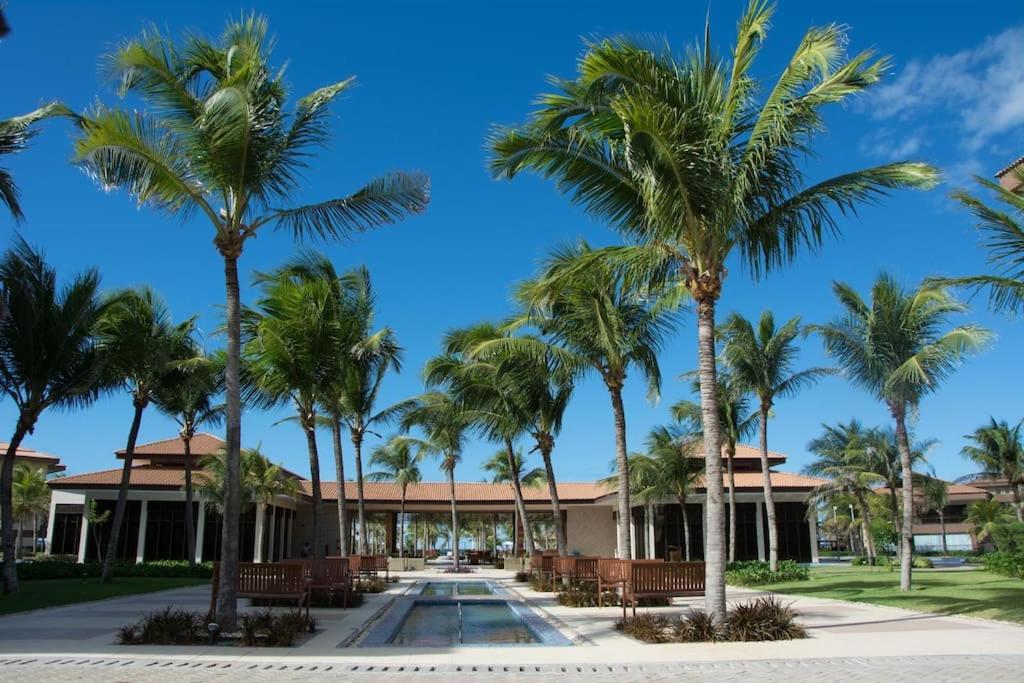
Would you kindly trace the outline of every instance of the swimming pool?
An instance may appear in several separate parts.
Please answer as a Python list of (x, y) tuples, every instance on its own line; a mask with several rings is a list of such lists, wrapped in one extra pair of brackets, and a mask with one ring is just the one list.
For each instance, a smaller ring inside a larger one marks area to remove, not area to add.
[(465, 596), (473, 596), (492, 595), (496, 592), (491, 585), (483, 581), (460, 582), (428, 582), (423, 588), (419, 595), (428, 596), (442, 596), (446, 597)]

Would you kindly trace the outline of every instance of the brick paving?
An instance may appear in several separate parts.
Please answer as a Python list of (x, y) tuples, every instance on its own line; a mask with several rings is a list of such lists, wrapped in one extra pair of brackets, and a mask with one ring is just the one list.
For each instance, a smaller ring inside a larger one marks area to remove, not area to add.
[(882, 680), (892, 683), (926, 680), (930, 682), (1019, 681), (1024, 677), (1024, 655), (965, 656), (826, 658), (635, 664), (620, 666), (522, 664), (514, 666), (472, 665), (415, 666), (411, 665), (352, 665), (290, 660), (285, 664), (244, 661), (221, 662), (144, 659), (90, 658), (0, 658), (0, 682), (73, 680), (77, 683), (162, 682), (187, 683), (203, 681), (254, 683), (271, 680), (277, 683), (331, 679), (374, 682), (439, 681), (454, 683), (465, 681), (563, 680), (584, 679), (598, 683), (668, 682), (711, 680), (716, 682), (782, 680), (792, 683), (828, 680)]

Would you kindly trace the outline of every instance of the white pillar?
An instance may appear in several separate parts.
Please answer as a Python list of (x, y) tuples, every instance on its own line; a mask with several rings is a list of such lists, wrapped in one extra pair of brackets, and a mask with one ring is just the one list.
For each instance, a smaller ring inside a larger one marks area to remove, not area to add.
[(85, 495), (84, 502), (82, 520), (80, 527), (80, 535), (78, 553), (78, 563), (84, 563), (86, 559), (87, 543), (90, 530), (89, 531), (88, 513), (90, 501), (89, 497)]
[(263, 555), (263, 549), (264, 527), (266, 512), (266, 503), (258, 503), (256, 509), (255, 532), (254, 563), (260, 563), (264, 560)]
[(810, 541), (811, 558), (811, 562), (815, 564), (819, 564), (819, 554), (817, 534), (817, 518), (815, 513), (815, 516), (811, 517), (808, 521)]
[(759, 500), (756, 504), (756, 513), (755, 517), (756, 529), (756, 537), (758, 553), (758, 558), (761, 562), (766, 560), (765, 542), (763, 525), (764, 507), (764, 503)]
[(646, 522), (646, 559), (655, 559), (654, 546), (655, 536), (654, 513), (654, 507), (653, 503), (649, 503), (647, 507)]
[(47, 528), (44, 553), (48, 555), (51, 553), (56, 512), (56, 503), (51, 493), (51, 500), (49, 508), (49, 514), (47, 522)]
[(270, 506), (269, 510), (270, 514), (269, 543), (269, 555), (267, 560), (273, 562), (275, 559), (276, 533), (276, 516), (274, 507)]
[(201, 498), (198, 502), (198, 512), (196, 520), (195, 545), (195, 561), (198, 563), (202, 562), (203, 548), (205, 540), (205, 528), (206, 504)]
[(632, 514), (632, 510), (630, 508), (630, 514), (627, 527), (629, 530), (629, 540), (628, 559), (637, 559), (636, 552), (636, 544), (635, 540), (637, 531), (636, 528), (635, 520)]
[(137, 541), (137, 546), (136, 563), (140, 563), (144, 562), (145, 545), (146, 535), (146, 530), (148, 522), (148, 500), (143, 499), (140, 503), (140, 514)]

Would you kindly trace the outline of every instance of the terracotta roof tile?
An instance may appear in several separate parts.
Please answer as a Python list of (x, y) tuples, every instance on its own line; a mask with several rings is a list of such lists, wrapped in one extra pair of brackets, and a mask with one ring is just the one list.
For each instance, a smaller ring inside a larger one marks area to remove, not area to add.
[[(171, 438), (136, 445), (135, 452), (135, 457), (148, 456), (184, 456), (184, 445), (179, 435)], [(202, 432), (195, 434), (191, 441), (190, 447), (193, 457), (204, 457), (215, 453), (226, 446), (226, 442), (222, 439), (211, 434)], [(115, 452), (119, 457), (124, 455), (124, 448)]]
[[(130, 486), (140, 488), (167, 488), (174, 489), (181, 488), (184, 483), (184, 469), (165, 467), (139, 466), (132, 468), (130, 478)], [(119, 485), (122, 472), (122, 468), (118, 468), (53, 479), (48, 482), (51, 488), (63, 489), (115, 487)], [(201, 470), (193, 470), (193, 483), (201, 479), (206, 474)]]
[[(745, 444), (737, 444), (735, 456), (736, 459), (760, 459), (760, 448)], [(785, 454), (775, 451), (769, 450), (768, 453), (769, 460), (774, 464), (779, 464), (786, 461), (787, 457)], [(697, 457), (703, 457), (703, 450), (701, 446), (698, 446), (693, 454)], [(723, 457), (724, 455), (724, 446), (723, 448)]]
[[(25, 460), (34, 462), (47, 467), (48, 471), (53, 472), (63, 471), (67, 468), (60, 463), (60, 457), (23, 446), (19, 446), (15, 454), (15, 460)], [(0, 453), (6, 453), (9, 446), (9, 442), (0, 442)]]

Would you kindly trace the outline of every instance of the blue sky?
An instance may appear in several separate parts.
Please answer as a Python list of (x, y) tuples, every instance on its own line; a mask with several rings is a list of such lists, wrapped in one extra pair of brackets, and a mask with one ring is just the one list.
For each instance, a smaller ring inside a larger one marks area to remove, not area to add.
[[(268, 15), (295, 94), (355, 74), (359, 83), (335, 109), (334, 140), (311, 167), (296, 201), (305, 202), (346, 194), (374, 175), (390, 169), (425, 170), (433, 179), (433, 200), (426, 214), (344, 244), (322, 247), (340, 268), (367, 264), (379, 296), (378, 323), (393, 326), (406, 350), (404, 372), (387, 380), (384, 402), (420, 392), (419, 371), (446, 329), (508, 314), (513, 283), (530, 276), (549, 247), (583, 237), (596, 245), (616, 243), (616, 236), (572, 206), (548, 183), (532, 177), (496, 182), (486, 174), (485, 135), (492, 124), (522, 121), (549, 74), (570, 76), (584, 35), (661, 34), (680, 50), (702, 33), (706, 4), (633, 1), (627, 7), (611, 2), (430, 3), (261, 3), (254, 8)], [(844, 238), (756, 284), (734, 263), (718, 310), (753, 316), (770, 307), (781, 320), (798, 314), (807, 322), (823, 322), (838, 313), (829, 284), (840, 278), (863, 291), (883, 268), (910, 285), (933, 273), (968, 274), (985, 268), (970, 219), (945, 197), (953, 185), (968, 182), (971, 172), (989, 175), (1024, 152), (1024, 70), (1017, 51), (1024, 40), (1024, 11), (1006, 2), (940, 2), (782, 3), (756, 70), (767, 81), (776, 75), (808, 26), (835, 21), (850, 26), (850, 50), (873, 48), (894, 57), (893, 73), (869, 97), (830, 111), (807, 172), (812, 179), (898, 158), (922, 159), (947, 169), (951, 181), (930, 193), (902, 193), (841, 222)], [(28, 218), (20, 232), (45, 251), (63, 276), (96, 265), (107, 289), (148, 283), (164, 295), (177, 318), (198, 314), (210, 348), (222, 343), (213, 335), (224, 296), (221, 263), (211, 243), (211, 228), (199, 218), (183, 224), (135, 204), (122, 193), (103, 193), (70, 164), (72, 131), (65, 123), (49, 123), (28, 152), (4, 162), (18, 177)], [(14, 31), (0, 45), (5, 94), (0, 116), (14, 115), (57, 97), (75, 108), (116, 99), (98, 69), (100, 55), (147, 24), (217, 34), (228, 16), (250, 7), (218, 2), (110, 2), (90, 4), (13, 0), (5, 10)], [(990, 326), (999, 336), (991, 349), (968, 363), (921, 405), (916, 432), (941, 442), (930, 458), (939, 475), (951, 477), (970, 471), (958, 454), (965, 435), (992, 415), (1015, 421), (1024, 415), (1018, 381), (1023, 334), (1020, 321), (987, 313), (981, 300), (967, 318)], [(61, 455), (72, 473), (113, 467), (112, 450), (123, 447), (132, 413), (128, 395), (118, 393), (82, 412), (45, 414), (27, 445)], [(858, 417), (869, 424), (885, 422), (886, 411), (839, 377), (777, 405), (769, 445), (790, 455), (789, 470), (808, 462), (805, 446), (823, 424)], [(601, 385), (590, 379), (579, 386), (555, 452), (556, 472), (565, 481), (605, 476), (614, 445), (609, 400)], [(689, 314), (662, 355), (664, 397), (657, 407), (646, 403), (642, 381), (631, 381), (626, 391), (628, 438), (637, 449), (650, 427), (666, 419), (668, 405), (689, 394), (678, 375), (696, 365), (695, 323)], [(309, 471), (302, 435), (294, 425), (273, 425), (289, 411), (246, 413), (242, 440), (300, 472)], [(244, 275), (282, 263), (296, 247), (287, 235), (267, 232), (248, 244), (242, 263)], [(712, 2), (712, 30), (720, 52), (730, 49), (742, 2)], [(459, 479), (480, 480), (479, 462), (495, 450), (488, 443), (474, 443), (466, 451)], [(152, 410), (143, 418), (142, 441), (174, 435), (174, 425)], [(806, 341), (801, 365), (827, 363), (817, 339)], [(0, 402), (0, 430), (14, 427), (14, 410)], [(324, 473), (333, 471), (326, 433), (322, 438)], [(16, 226), (0, 215), (4, 241), (9, 242)], [(432, 462), (427, 477), (440, 476)]]

